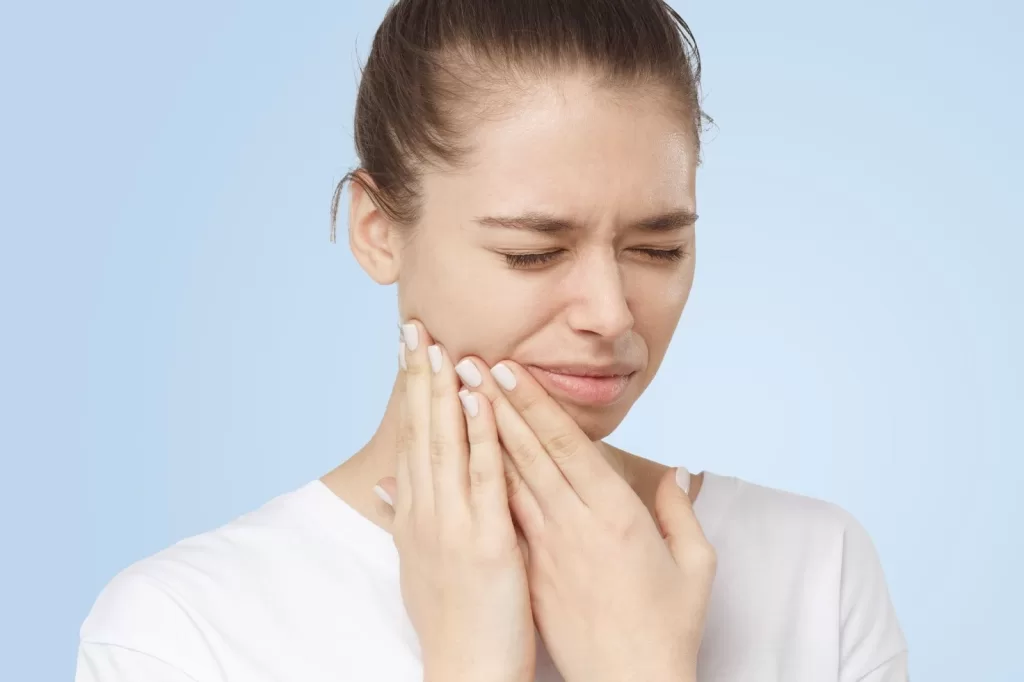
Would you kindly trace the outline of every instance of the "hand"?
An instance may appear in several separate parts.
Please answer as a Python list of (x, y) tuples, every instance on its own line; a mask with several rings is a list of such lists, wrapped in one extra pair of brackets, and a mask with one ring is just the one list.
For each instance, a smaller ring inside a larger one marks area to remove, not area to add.
[(536, 634), (531, 612), (523, 555), (509, 509), (502, 454), (489, 402), (471, 398), (461, 407), (457, 379), (447, 353), (432, 344), (422, 324), (404, 324), (400, 363), (403, 368), (398, 384), (401, 405), (396, 478), (380, 482), (395, 502), (393, 536), (399, 553), (401, 593), (407, 612), (420, 640), (426, 681), (525, 682), (535, 679)]
[(498, 362), (490, 374), (482, 361), (474, 358), (481, 381), (473, 390), (485, 394), (492, 404), (500, 438), (522, 480), (520, 485), (510, 485), (510, 506), (528, 544), (527, 568), (534, 619), (555, 664), (568, 682), (643, 680), (652, 682), (696, 680), (696, 664), (717, 557), (694, 515), (688, 495), (674, 480), (674, 469), (661, 480), (654, 499), (657, 524), (638, 497), (571, 418), (523, 368), (510, 361)]

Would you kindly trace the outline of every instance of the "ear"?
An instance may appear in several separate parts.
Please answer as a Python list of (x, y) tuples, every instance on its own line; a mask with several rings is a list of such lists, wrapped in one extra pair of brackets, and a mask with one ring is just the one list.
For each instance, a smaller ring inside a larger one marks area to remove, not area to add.
[(365, 188), (363, 182), (373, 187), (373, 182), (367, 174), (361, 171), (350, 182), (349, 231), (349, 246), (354, 256), (361, 266), (373, 280), (380, 284), (388, 285), (397, 282), (399, 271), (399, 241), (397, 231), (398, 227), (378, 208)]

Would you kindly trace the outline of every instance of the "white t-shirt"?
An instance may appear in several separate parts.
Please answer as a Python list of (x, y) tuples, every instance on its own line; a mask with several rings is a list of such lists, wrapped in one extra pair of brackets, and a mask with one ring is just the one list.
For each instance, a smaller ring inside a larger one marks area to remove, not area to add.
[[(400, 595), (398, 555), (390, 534), (360, 515), (318, 480), (276, 498), (220, 528), (183, 541), (122, 571), (102, 592), (81, 629), (76, 682), (277, 682), (422, 681), (420, 649)], [(905, 682), (908, 678), (906, 645), (874, 546), (862, 526), (848, 513), (832, 504), (706, 472), (694, 509), (709, 540), (717, 549), (718, 563), (698, 665), (699, 682)], [(539, 638), (537, 681), (561, 681)]]

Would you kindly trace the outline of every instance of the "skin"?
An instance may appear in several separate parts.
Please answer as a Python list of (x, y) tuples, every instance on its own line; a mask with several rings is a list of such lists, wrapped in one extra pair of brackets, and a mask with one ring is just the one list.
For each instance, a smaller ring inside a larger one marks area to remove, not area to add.
[[(420, 319), (454, 360), (473, 354), (491, 364), (507, 357), (525, 364), (564, 361), (605, 362), (626, 359), (644, 364), (624, 396), (611, 407), (586, 407), (559, 402), (594, 442), (612, 433), (658, 371), (689, 295), (694, 277), (696, 241), (694, 225), (664, 235), (650, 235), (626, 228), (629, 222), (673, 209), (696, 210), (697, 145), (673, 107), (654, 94), (598, 91), (584, 77), (539, 84), (516, 104), (515, 115), (478, 125), (471, 131), (472, 155), (461, 172), (429, 171), (422, 176), (423, 208), (421, 221), (411, 230), (391, 224), (356, 182), (351, 185), (349, 245), (360, 266), (379, 284), (397, 284), (401, 319)], [(379, 479), (394, 475), (397, 408), (393, 393), (377, 431), (366, 446), (323, 480), (379, 526), (388, 522), (371, 490)], [(528, 211), (544, 211), (585, 223), (585, 229), (576, 234), (548, 235), (475, 225), (476, 216), (519, 215)], [(603, 455), (647, 503), (664, 466), (601, 443)], [(513, 270), (498, 252), (542, 252), (559, 248), (569, 252), (541, 269)], [(685, 248), (685, 256), (677, 263), (654, 263), (629, 248)], [(694, 499), (702, 481), (698, 475), (690, 485)]]
[[(580, 439), (649, 514), (648, 521), (657, 516), (658, 495), (667, 467), (609, 446), (600, 440), (612, 432), (654, 377), (662, 361), (691, 290), (695, 263), (695, 234), (692, 222), (653, 232), (636, 225), (657, 215), (695, 213), (696, 143), (674, 106), (652, 89), (631, 92), (598, 89), (582, 76), (534, 83), (515, 104), (514, 114), (477, 124), (468, 135), (473, 153), (461, 170), (430, 169), (422, 175), (422, 218), (414, 228), (395, 226), (376, 207), (357, 183), (352, 184), (349, 222), (350, 248), (363, 269), (379, 284), (397, 283), (401, 319), (423, 321), (423, 336), (442, 346), (450, 365), (471, 356), (485, 373), (501, 360), (512, 360), (521, 380), (541, 392), (539, 366), (572, 363), (597, 364), (623, 363), (635, 369), (622, 395), (610, 405), (587, 405), (552, 393), (552, 410), (570, 419)], [(363, 515), (389, 532), (396, 531), (396, 514), (371, 492), (379, 480), (396, 476), (400, 461), (396, 447), (405, 395), (401, 371), (378, 431), (363, 449), (322, 479), (331, 489)], [(572, 229), (542, 232), (479, 223), (482, 216), (517, 216), (539, 211), (578, 225)], [(525, 268), (511, 267), (505, 254), (553, 253), (553, 259)], [(680, 252), (677, 259), (652, 258), (649, 251)], [(628, 575), (616, 577), (618, 592), (629, 592)], [(698, 495), (702, 477), (692, 477), (690, 500)], [(614, 498), (626, 518), (630, 513), (619, 496)], [(488, 378), (490, 397), (499, 392)], [(605, 514), (613, 515), (616, 508), (604, 505)]]
[[(675, 475), (663, 476), (655, 493), (655, 519), (587, 436), (524, 367), (507, 359), (490, 368), (479, 357), (464, 361), (478, 371), (458, 373), (469, 389), (458, 392), (455, 369), (440, 347), (417, 322), (403, 324), (400, 422), (397, 477), (384, 482), (395, 502), (393, 533), (399, 556), (403, 600), (423, 647), (424, 680), (526, 682), (535, 679), (535, 626), (566, 682), (622, 682), (626, 680), (695, 681), (697, 656), (717, 560)], [(515, 479), (506, 492), (506, 475)], [(466, 416), (458, 415), (460, 399)]]

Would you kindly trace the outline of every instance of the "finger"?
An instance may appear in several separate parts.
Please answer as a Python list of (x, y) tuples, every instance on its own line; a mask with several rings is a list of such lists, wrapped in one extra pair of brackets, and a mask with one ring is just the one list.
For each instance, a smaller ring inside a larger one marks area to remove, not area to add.
[(663, 472), (656, 491), (655, 498), (655, 515), (661, 534), (678, 565), (685, 568), (713, 568), (714, 552), (706, 537), (693, 509), (689, 494), (691, 476), (686, 467), (680, 467)]
[(515, 362), (502, 360), (491, 369), (491, 373), (508, 403), (522, 419), (583, 502), (589, 505), (608, 496), (610, 488), (621, 487), (622, 481), (589, 438), (576, 423), (528, 372)]
[(465, 421), (458, 396), (459, 383), (449, 357), (441, 346), (436, 344), (428, 347), (427, 354), (432, 374), (431, 383), (430, 427), (430, 456), (434, 494), (435, 513), (440, 521), (461, 521), (469, 518), (469, 453), (466, 437)]
[(409, 454), (413, 444), (413, 432), (409, 419), (409, 414), (406, 408), (406, 345), (403, 339), (399, 345), (399, 375), (396, 382), (396, 401), (398, 416), (397, 420), (396, 453), (396, 496), (392, 496), (396, 501), (395, 507), (396, 519), (403, 519), (407, 517), (412, 503), (413, 495), (409, 461)]
[(384, 504), (393, 510), (395, 507), (395, 501), (398, 497), (397, 484), (397, 479), (394, 477), (387, 477), (380, 480), (375, 487), (374, 491)]
[(399, 437), (404, 443), (409, 470), (411, 497), (410, 504), (414, 514), (433, 514), (434, 496), (430, 455), (430, 441), (431, 372), (426, 349), (431, 341), (424, 327), (419, 322), (411, 321), (402, 325), (405, 344), (405, 398), (404, 403), (406, 432)]
[(511, 462), (505, 463), (505, 455), (499, 441), (490, 402), (481, 394), (465, 390), (458, 393), (464, 409), (470, 451), (469, 458), (469, 496), (471, 507), (478, 518), (482, 520), (500, 518), (512, 511), (526, 535), (538, 531), (543, 524), (543, 515), (528, 488), (523, 485)]
[(508, 401), (488, 370), (481, 373), (482, 362), (475, 358), (462, 359), (456, 368), (465, 383), (477, 383), (473, 390), (483, 394), (491, 403), (500, 440), (526, 485), (532, 492), (545, 517), (549, 519), (580, 501), (557, 466), (546, 452), (537, 437)]
[(524, 561), (524, 567), (525, 565), (528, 569), (530, 565), (530, 560), (529, 543), (522, 529), (517, 526), (515, 530), (517, 538), (517, 544), (519, 545), (520, 551)]
[(528, 537), (532, 537), (543, 528), (544, 518), (543, 511), (535, 496), (520, 474), (509, 454), (505, 448), (501, 447), (509, 508), (513, 513), (513, 518)]

